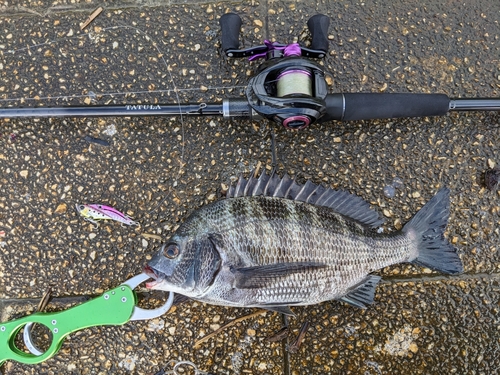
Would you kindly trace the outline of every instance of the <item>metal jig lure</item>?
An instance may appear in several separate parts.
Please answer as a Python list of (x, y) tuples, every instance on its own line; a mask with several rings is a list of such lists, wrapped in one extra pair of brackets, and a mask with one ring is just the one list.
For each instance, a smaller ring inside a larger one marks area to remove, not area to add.
[(84, 219), (92, 223), (97, 227), (99, 226), (98, 221), (103, 220), (112, 220), (120, 222), (123, 225), (133, 226), (134, 225), (139, 225), (139, 223), (135, 221), (129, 216), (117, 210), (112, 207), (100, 204), (77, 204), (76, 209), (79, 214), (84, 217)]

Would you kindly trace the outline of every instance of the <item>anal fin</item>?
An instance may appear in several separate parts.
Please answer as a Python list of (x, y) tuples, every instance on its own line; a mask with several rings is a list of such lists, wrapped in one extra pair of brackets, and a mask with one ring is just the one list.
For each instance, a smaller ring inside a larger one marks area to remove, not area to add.
[(369, 275), (344, 296), (339, 299), (353, 306), (361, 308), (366, 309), (368, 305), (372, 304), (373, 302), (376, 287), (381, 278), (380, 276), (373, 275)]

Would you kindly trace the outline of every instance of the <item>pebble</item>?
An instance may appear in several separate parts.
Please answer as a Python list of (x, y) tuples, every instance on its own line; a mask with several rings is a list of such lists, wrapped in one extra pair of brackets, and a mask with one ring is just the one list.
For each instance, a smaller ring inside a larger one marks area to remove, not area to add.
[(165, 325), (165, 324), (164, 320), (157, 318), (156, 318), (149, 321), (148, 324), (147, 330), (153, 332), (157, 332), (163, 329)]
[(384, 348), (387, 353), (391, 355), (400, 356), (406, 356), (410, 350), (410, 352), (415, 353), (418, 351), (418, 347), (414, 341), (412, 341), (418, 337), (418, 331), (412, 330), (410, 326), (405, 326), (405, 327), (396, 332), (393, 337), (388, 338), (385, 344)]
[(260, 362), (258, 366), (258, 370), (261, 371), (263, 371), (267, 369), (267, 364), (264, 362)]
[(58, 214), (61, 214), (66, 212), (67, 210), (67, 205), (64, 203), (60, 204), (59, 204), (54, 212)]
[(137, 363), (138, 358), (135, 354), (134, 356), (129, 356), (124, 359), (119, 363), (119, 367), (123, 368), (129, 371), (134, 371), (136, 366), (136, 361)]
[(383, 192), (385, 196), (389, 198), (393, 198), (395, 195), (395, 187), (392, 185), (388, 185), (384, 187)]
[(403, 181), (400, 177), (396, 177), (393, 179), (392, 186), (397, 189), (402, 189), (404, 184), (403, 185)]
[(106, 135), (111, 136), (115, 135), (117, 132), (116, 126), (113, 124), (109, 124), (104, 131), (101, 132)]

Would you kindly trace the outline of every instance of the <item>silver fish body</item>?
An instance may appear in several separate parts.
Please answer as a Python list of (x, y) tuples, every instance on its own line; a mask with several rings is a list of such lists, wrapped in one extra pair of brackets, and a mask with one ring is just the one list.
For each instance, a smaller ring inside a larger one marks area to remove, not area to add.
[(177, 292), (200, 301), (226, 306), (261, 307), (288, 313), (288, 306), (307, 305), (339, 298), (361, 308), (372, 302), (376, 285), (380, 278), (370, 273), (393, 264), (404, 262), (420, 263), (443, 272), (454, 273), (461, 271), (461, 263), (454, 248), (442, 237), (449, 211), (449, 190), (443, 189), (401, 231), (387, 235), (378, 234), (375, 229), (382, 223), (379, 217), (361, 198), (343, 192), (324, 188), (310, 183), (301, 186), (286, 176), (282, 179), (275, 175), (268, 177), (258, 179), (240, 180), (239, 186), (228, 193), (230, 197), (201, 208), (190, 216), (148, 264), (146, 271), (156, 279), (149, 287)]

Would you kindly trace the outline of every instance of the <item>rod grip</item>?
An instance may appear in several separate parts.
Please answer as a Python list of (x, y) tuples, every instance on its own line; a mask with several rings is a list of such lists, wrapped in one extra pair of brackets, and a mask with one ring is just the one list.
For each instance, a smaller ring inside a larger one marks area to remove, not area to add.
[(312, 36), (311, 49), (320, 50), (327, 52), (329, 48), (328, 35), (328, 31), (330, 20), (328, 16), (322, 14), (318, 14), (313, 16), (308, 20), (307, 25)]
[(449, 110), (450, 98), (444, 94), (397, 93), (353, 93), (351, 94), (329, 94), (326, 98), (326, 105), (327, 109), (326, 113), (318, 122), (323, 122), (333, 120), (354, 121), (361, 120), (385, 119), (411, 117), (438, 116), (445, 115)]
[(222, 48), (224, 52), (231, 49), (235, 50), (239, 48), (239, 35), (242, 23), (241, 19), (238, 14), (234, 13), (226, 13), (219, 18), (219, 23), (221, 27), (221, 40)]

